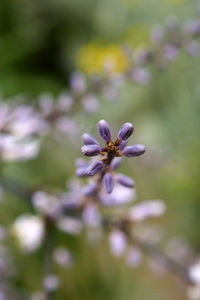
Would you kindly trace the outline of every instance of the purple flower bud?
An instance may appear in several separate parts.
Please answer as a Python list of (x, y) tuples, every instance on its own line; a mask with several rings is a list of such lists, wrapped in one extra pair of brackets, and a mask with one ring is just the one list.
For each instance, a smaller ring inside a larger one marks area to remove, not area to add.
[(130, 73), (130, 75), (131, 79), (139, 84), (144, 84), (144, 85), (148, 83), (150, 81), (151, 77), (149, 71), (147, 69), (139, 67), (135, 68), (134, 67)]
[(125, 147), (128, 141), (129, 140), (123, 140), (119, 146), (120, 147), (118, 147), (121, 152)]
[(88, 169), (84, 167), (80, 167), (78, 168), (77, 168), (76, 172), (76, 176), (81, 177), (87, 177), (88, 176), (86, 172), (86, 169)]
[(91, 113), (93, 113), (97, 111), (99, 107), (99, 103), (97, 98), (93, 95), (85, 95), (87, 96), (83, 97), (82, 101), (83, 107), (84, 108), (86, 112)]
[(169, 60), (174, 60), (177, 56), (179, 51), (177, 47), (171, 44), (169, 44), (165, 46), (164, 51), (164, 57), (165, 57)]
[(108, 123), (104, 120), (100, 120), (98, 123), (98, 129), (101, 137), (107, 142), (109, 142), (111, 139), (111, 134), (110, 129)]
[(84, 93), (84, 92), (86, 88), (86, 82), (85, 78), (83, 74), (79, 72), (74, 72), (72, 75), (71, 79), (70, 80), (71, 87), (74, 92), (78, 94), (80, 94)]
[(107, 192), (108, 193), (112, 193), (114, 185), (114, 180), (113, 176), (109, 173), (106, 173), (104, 176), (103, 180), (105, 188)]
[(116, 177), (116, 181), (120, 184), (126, 187), (130, 188), (134, 187), (135, 183), (132, 179), (132, 178), (126, 176), (122, 174), (117, 174)]
[(100, 154), (101, 150), (101, 147), (97, 145), (85, 145), (81, 148), (81, 152), (86, 156), (95, 156), (99, 154)]
[(86, 196), (90, 196), (96, 192), (97, 188), (97, 184), (93, 182), (91, 183), (90, 183), (84, 187), (83, 186), (82, 193), (85, 197)]
[(120, 129), (118, 134), (118, 138), (121, 140), (126, 140), (130, 137), (133, 132), (134, 128), (132, 124), (130, 123), (125, 123)]
[(122, 158), (120, 157), (115, 157), (112, 161), (110, 165), (110, 167), (114, 170), (118, 168), (122, 161)]
[(90, 165), (89, 166), (86, 171), (86, 172), (88, 176), (92, 176), (96, 174), (98, 172), (102, 170), (104, 165), (102, 161), (96, 161), (94, 162)]
[(142, 155), (145, 151), (145, 146), (140, 144), (138, 144), (131, 146), (127, 147), (123, 150), (122, 154), (128, 157), (133, 157)]
[(76, 158), (75, 164), (77, 168), (86, 167), (88, 166), (88, 161), (84, 160), (86, 159), (79, 158), (77, 160)]
[(88, 133), (84, 133), (82, 136), (83, 143), (86, 145), (95, 145), (93, 144), (99, 145), (97, 141), (89, 134)]
[(153, 41), (157, 44), (161, 44), (161, 42), (163, 42), (164, 35), (164, 31), (162, 26), (158, 25), (154, 25), (156, 26), (153, 26), (151, 36)]

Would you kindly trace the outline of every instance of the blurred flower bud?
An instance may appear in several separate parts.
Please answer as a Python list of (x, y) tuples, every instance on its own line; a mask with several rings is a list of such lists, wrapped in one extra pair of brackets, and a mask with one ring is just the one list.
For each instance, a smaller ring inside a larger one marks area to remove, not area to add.
[(150, 80), (150, 74), (147, 69), (136, 67), (138, 68), (133, 68), (131, 72), (130, 71), (130, 76), (132, 80), (140, 84), (145, 84), (143, 85), (147, 84)]
[(74, 235), (79, 234), (81, 232), (82, 228), (82, 222), (79, 220), (73, 217), (70, 217), (64, 216), (59, 218), (57, 225), (60, 230), (66, 233), (68, 233)]
[(142, 258), (142, 254), (139, 248), (135, 247), (131, 247), (128, 252), (126, 258), (126, 262), (128, 266), (133, 268), (137, 267), (140, 263)]
[(96, 161), (94, 162), (90, 165), (88, 167), (86, 171), (86, 172), (88, 176), (92, 176), (95, 175), (95, 174), (103, 169), (104, 165), (102, 161)]
[(123, 232), (119, 230), (113, 230), (110, 235), (109, 238), (110, 247), (111, 253), (115, 256), (119, 257), (120, 256), (125, 252), (126, 248), (126, 238)]
[(93, 113), (97, 111), (99, 107), (99, 103), (97, 97), (96, 97), (93, 95), (88, 95), (84, 97), (83, 97), (82, 101), (83, 107), (88, 113)]
[(39, 217), (31, 215), (23, 215), (18, 217), (15, 221), (13, 225), (13, 232), (17, 239), (21, 248), (25, 251), (27, 252), (31, 252), (37, 249), (40, 245), (44, 235), (44, 225), (42, 221)]
[(198, 285), (200, 284), (200, 260), (195, 263), (197, 264), (192, 265), (189, 270), (189, 277), (191, 280), (193, 282)]
[(85, 167), (80, 167), (76, 169), (76, 174), (75, 172), (76, 176), (83, 178), (88, 176), (86, 172), (87, 168)]
[(122, 174), (117, 174), (116, 177), (116, 181), (120, 184), (126, 187), (132, 188), (132, 186), (133, 188), (135, 184), (133, 180), (131, 180), (133, 179), (129, 177)]
[(43, 284), (44, 289), (49, 292), (53, 292), (54, 291), (58, 288), (59, 284), (59, 280), (57, 276), (53, 274), (51, 274), (47, 275), (44, 279)]
[(199, 43), (196, 42), (198, 41), (193, 41), (195, 40), (191, 41), (184, 46), (185, 50), (188, 54), (192, 56), (196, 56), (199, 55)]
[(173, 60), (176, 58), (179, 52), (177, 47), (171, 44), (169, 44), (165, 46), (164, 51), (164, 55), (166, 59), (167, 57), (167, 59), (172, 61)]
[(79, 167), (77, 168), (82, 167), (87, 167), (88, 165), (88, 164), (87, 160), (81, 158), (77, 158), (79, 159), (76, 159), (75, 163), (76, 167)]
[(84, 187), (82, 189), (82, 194), (87, 197), (87, 196), (91, 196), (92, 195), (96, 192), (97, 188), (97, 184), (93, 182), (91, 183), (90, 183)]
[(153, 26), (151, 35), (152, 39), (156, 44), (160, 44), (163, 41), (164, 33), (163, 27), (159, 24)]
[(73, 259), (71, 254), (68, 250), (63, 247), (59, 247), (55, 249), (53, 253), (53, 258), (56, 263), (66, 268), (71, 267), (73, 262)]
[(104, 206), (120, 206), (131, 202), (135, 200), (135, 195), (134, 190), (123, 186), (117, 183), (115, 183), (114, 188), (111, 194), (109, 194), (106, 192), (102, 192), (100, 195), (100, 199)]
[(82, 136), (82, 140), (85, 145), (92, 145), (94, 144), (98, 145), (98, 143), (90, 134), (86, 133), (85, 132)]
[(164, 214), (166, 209), (166, 205), (160, 200), (151, 200), (147, 201), (144, 201), (137, 205), (131, 208), (130, 211), (129, 216), (132, 221), (139, 222), (145, 220), (146, 218), (157, 217), (158, 217)]
[(110, 165), (110, 167), (113, 169), (111, 170), (116, 170), (118, 168), (122, 161), (122, 158), (120, 157), (115, 157), (112, 161)]
[(106, 173), (103, 178), (104, 186), (107, 192), (108, 193), (112, 193), (114, 185), (114, 180), (113, 176), (109, 173)]
[(72, 75), (70, 82), (72, 90), (76, 93), (79, 94), (81, 94), (85, 91), (86, 87), (86, 82), (85, 78), (83, 74), (79, 72), (74, 72)]
[(85, 208), (83, 212), (83, 219), (84, 223), (88, 226), (97, 227), (100, 225), (101, 221), (101, 214), (99, 213), (97, 205), (93, 203), (89, 203)]
[(73, 98), (66, 93), (61, 93), (58, 98), (58, 107), (61, 111), (68, 112), (71, 108), (73, 104), (74, 101)]

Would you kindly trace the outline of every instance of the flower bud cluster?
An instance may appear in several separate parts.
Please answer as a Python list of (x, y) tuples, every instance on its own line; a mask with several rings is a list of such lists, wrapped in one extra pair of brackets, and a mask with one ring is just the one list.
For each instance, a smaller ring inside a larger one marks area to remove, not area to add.
[(113, 141), (112, 138), (110, 128), (108, 124), (105, 120), (100, 120), (97, 125), (99, 133), (102, 139), (106, 142), (106, 146), (102, 147), (90, 134), (86, 133), (83, 134), (82, 138), (84, 145), (81, 149), (82, 154), (89, 157), (101, 155), (102, 157), (101, 159), (92, 161), (89, 165), (86, 161), (81, 161), (77, 162), (77, 166), (76, 175), (80, 177), (87, 177), (91, 176), (98, 175), (96, 183), (91, 185), (87, 186), (85, 191), (87, 195), (91, 189), (91, 193), (93, 193), (98, 189), (100, 184), (103, 183), (104, 188), (107, 193), (112, 193), (115, 182), (126, 187), (130, 188), (134, 187), (135, 183), (131, 178), (126, 176), (122, 174), (115, 174), (114, 170), (120, 165), (122, 156), (130, 157), (134, 157), (142, 155), (145, 151), (145, 146), (138, 144), (126, 147), (129, 137), (133, 134), (134, 128), (132, 124), (127, 122), (119, 130), (117, 138)]

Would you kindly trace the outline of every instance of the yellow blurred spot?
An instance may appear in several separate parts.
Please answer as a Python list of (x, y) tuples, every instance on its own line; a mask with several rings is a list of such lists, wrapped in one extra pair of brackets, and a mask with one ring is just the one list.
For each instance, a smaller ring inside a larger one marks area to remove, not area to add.
[(110, 71), (108, 72), (112, 73), (120, 73), (126, 70), (128, 66), (128, 60), (118, 45), (104, 45), (106, 46), (99, 45), (96, 43), (92, 42), (82, 47), (78, 55), (77, 60), (78, 67), (83, 71), (89, 74), (93, 74), (101, 72), (104, 70)]

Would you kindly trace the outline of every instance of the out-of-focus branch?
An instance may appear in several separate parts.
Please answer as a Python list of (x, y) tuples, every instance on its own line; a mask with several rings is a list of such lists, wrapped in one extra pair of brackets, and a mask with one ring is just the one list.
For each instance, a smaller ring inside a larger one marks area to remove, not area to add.
[(183, 265), (175, 260), (171, 258), (161, 250), (149, 242), (145, 241), (134, 236), (130, 231), (130, 224), (126, 219), (116, 220), (110, 220), (106, 218), (105, 220), (104, 218), (104, 228), (107, 229), (114, 228), (112, 227), (118, 228), (123, 231), (126, 236), (129, 243), (135, 246), (136, 246), (144, 253), (148, 256), (154, 258), (156, 262), (168, 272), (174, 275), (185, 283), (190, 285), (193, 284), (192, 280), (190, 279), (187, 267)]
[(136, 245), (137, 246), (147, 255), (154, 258), (156, 261), (158, 263), (167, 271), (173, 274), (187, 284), (192, 284), (192, 282), (188, 274), (188, 272), (187, 268), (168, 256), (159, 249), (150, 243), (139, 240), (133, 237), (132, 240), (132, 244)]
[[(127, 229), (126, 224), (123, 220), (115, 220), (115, 221), (105, 218), (103, 223), (104, 229), (109, 229), (114, 226), (118, 227), (124, 231), (130, 243), (140, 248), (146, 255), (155, 259), (157, 263), (161, 265), (165, 270), (171, 273), (183, 281), (187, 284), (193, 284), (188, 274), (187, 268), (168, 256), (159, 249), (150, 243), (139, 239), (131, 235)], [(8, 178), (1, 178), (0, 183), (4, 188), (10, 192), (14, 193), (26, 200), (29, 200), (29, 202), (34, 191), (26, 187), (20, 183), (12, 179)], [(49, 222), (47, 219), (47, 226), (46, 230), (47, 234), (46, 239), (46, 251), (51, 254), (52, 243), (48, 244), (51, 239), (50, 234), (53, 230), (49, 230)], [(62, 211), (66, 214), (79, 215), (82, 208), (74, 208), (68, 210), (66, 208)], [(50, 271), (49, 264), (49, 254), (45, 261), (45, 269)], [(48, 295), (48, 299), (51, 299), (51, 295)]]

